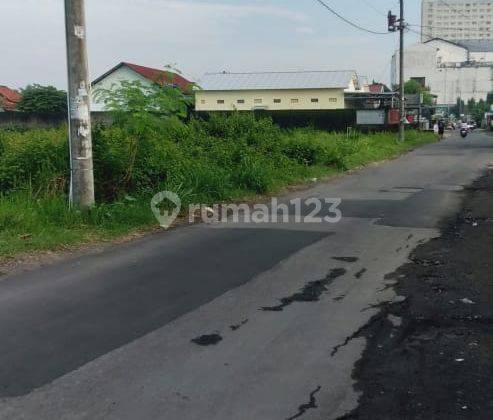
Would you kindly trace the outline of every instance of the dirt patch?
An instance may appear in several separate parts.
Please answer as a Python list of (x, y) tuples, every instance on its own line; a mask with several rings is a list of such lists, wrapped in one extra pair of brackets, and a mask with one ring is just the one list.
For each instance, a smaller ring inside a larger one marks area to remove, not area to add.
[(410, 262), (402, 267), (392, 276), (396, 281), (396, 294), (407, 298), (385, 306), (359, 333), (369, 341), (363, 357), (358, 363), (353, 375), (357, 382), (357, 390), (362, 392), (359, 408), (343, 418), (366, 419), (472, 419), (493, 418), (493, 299), (493, 170), (464, 191), (463, 207), (458, 216), (444, 223), (441, 237), (420, 246), (414, 251)]

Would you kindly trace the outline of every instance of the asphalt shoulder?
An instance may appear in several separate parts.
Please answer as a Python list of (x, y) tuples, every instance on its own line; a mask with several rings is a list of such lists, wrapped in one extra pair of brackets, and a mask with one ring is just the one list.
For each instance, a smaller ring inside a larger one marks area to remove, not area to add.
[(493, 171), (490, 171), (465, 190), (461, 209), (458, 214), (443, 223), (441, 236), (415, 249), (409, 262), (389, 277), (394, 279), (397, 295), (402, 296), (396, 303), (384, 305), (379, 313), (361, 331), (361, 336), (367, 337), (368, 345), (353, 373), (357, 390), (361, 392), (358, 409), (343, 417), (358, 419), (439, 419), (462, 418), (486, 419), (493, 417), (493, 328)]

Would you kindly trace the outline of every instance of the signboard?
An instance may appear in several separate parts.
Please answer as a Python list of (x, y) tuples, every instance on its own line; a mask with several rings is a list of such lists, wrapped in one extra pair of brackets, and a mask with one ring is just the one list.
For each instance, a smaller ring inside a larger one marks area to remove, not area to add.
[(422, 94), (407, 94), (405, 95), (406, 107), (419, 107), (422, 102)]
[(385, 125), (385, 110), (357, 110), (357, 125)]
[(399, 124), (400, 120), (400, 113), (399, 109), (393, 108), (394, 109), (390, 109), (388, 113), (388, 124), (390, 125), (394, 125)]

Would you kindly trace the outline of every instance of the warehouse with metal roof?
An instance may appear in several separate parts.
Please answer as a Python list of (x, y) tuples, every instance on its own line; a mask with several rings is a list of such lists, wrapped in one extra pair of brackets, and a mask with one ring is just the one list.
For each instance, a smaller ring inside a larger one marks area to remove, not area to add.
[(199, 83), (200, 89), (196, 91), (196, 111), (204, 111), (260, 110), (306, 110), (329, 109), (345, 109), (344, 92), (355, 92), (360, 89), (357, 72), (350, 70), (345, 71), (314, 71), (280, 72), (232, 73), (226, 72), (205, 74)]

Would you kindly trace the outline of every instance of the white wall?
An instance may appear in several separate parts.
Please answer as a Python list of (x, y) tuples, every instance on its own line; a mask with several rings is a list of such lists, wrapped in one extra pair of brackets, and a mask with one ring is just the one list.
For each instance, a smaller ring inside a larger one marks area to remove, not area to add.
[[(439, 40), (433, 40), (424, 44), (425, 45), (436, 49), (437, 63), (440, 64), (452, 62), (463, 62), (468, 60), (468, 51), (466, 48), (462, 47), (446, 42)], [(423, 45), (422, 43), (417, 45)]]
[(251, 90), (229, 91), (214, 91), (196, 90), (196, 111), (224, 111), (261, 109), (274, 110), (306, 110), (329, 109), (345, 109), (344, 94), (343, 89), (293, 89), (289, 90)]
[(460, 67), (458, 68), (449, 67), (438, 69), (436, 78), (433, 83), (432, 93), (439, 95), (438, 104), (455, 104), (458, 97), (462, 98), (466, 103), (469, 99), (473, 98), (477, 101), (481, 99), (486, 100), (487, 94), (493, 90), (492, 79), (492, 67)]
[[(459, 96), (466, 102), (471, 98), (485, 100), (489, 92), (493, 90), (493, 66), (483, 65), (474, 67), (464, 65), (467, 59), (462, 48), (446, 43), (438, 41), (434, 41), (424, 44), (416, 44), (407, 48), (405, 54), (405, 65), (404, 72), (406, 81), (414, 77), (424, 77), (426, 86), (430, 88), (432, 94), (437, 95), (437, 103), (441, 105), (454, 105)], [(399, 54), (397, 53), (393, 58), (391, 79), (393, 84), (398, 84), (398, 64)], [(487, 58), (491, 53), (485, 53)]]
[(106, 110), (104, 104), (95, 98), (95, 92), (99, 89), (110, 89), (114, 85), (119, 86), (121, 81), (134, 81), (138, 80), (145, 86), (150, 86), (151, 82), (147, 79), (125, 66), (123, 66), (118, 69), (100, 81), (96, 84), (92, 86), (91, 93), (91, 110), (98, 112)]
[(470, 60), (472, 61), (485, 62), (493, 62), (493, 52), (472, 52), (474, 53), (470, 53)]
[[(405, 61), (404, 70), (405, 80), (408, 80), (412, 77), (426, 77), (426, 85), (429, 85), (431, 78), (435, 71), (437, 66), (437, 52), (435, 47), (424, 44), (415, 44), (405, 49)], [(392, 85), (397, 85), (399, 82), (399, 51), (393, 56), (391, 80)]]

